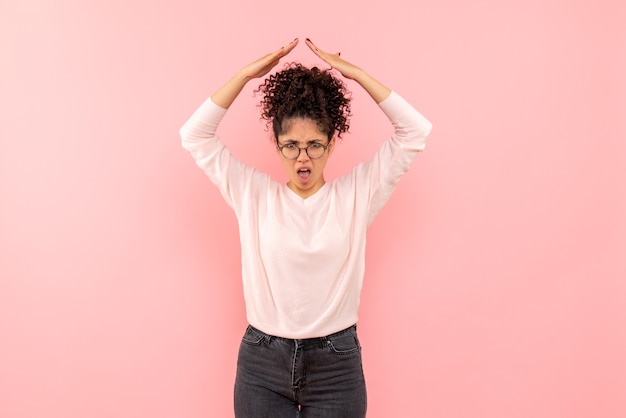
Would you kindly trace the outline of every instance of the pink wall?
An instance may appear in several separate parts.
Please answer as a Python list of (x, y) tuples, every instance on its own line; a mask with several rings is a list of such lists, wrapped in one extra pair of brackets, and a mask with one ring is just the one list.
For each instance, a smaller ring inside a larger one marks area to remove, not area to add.
[[(1, 418), (230, 417), (237, 346), (245, 323), (239, 276), (239, 252), (235, 216), (179, 144), (178, 128), (206, 96), (243, 64), (297, 36), (338, 51), (397, 90), (433, 121), (435, 127), (428, 146), (370, 230), (367, 273), (360, 324), (372, 417), (487, 418), (626, 417), (626, 193), (624, 188), (626, 91), (626, 10), (623, 1), (497, 0), (424, 2), (392, 1), (373, 8), (361, 1), (265, 2), (133, 1), (1, 0), (0, 13), (0, 414)], [(281, 173), (258, 116), (250, 84), (225, 120), (220, 131), (238, 157), (281, 178)], [(331, 178), (371, 155), (390, 131), (378, 109), (355, 87), (353, 129), (330, 161)], [(301, 44), (292, 57), (308, 64), (319, 63)]]

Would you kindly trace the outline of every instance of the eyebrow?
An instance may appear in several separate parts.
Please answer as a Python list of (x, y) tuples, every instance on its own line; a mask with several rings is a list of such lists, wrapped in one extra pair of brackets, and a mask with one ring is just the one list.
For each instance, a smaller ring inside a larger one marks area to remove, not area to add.
[[(301, 142), (292, 139), (288, 139), (283, 142), (284, 145), (291, 144), (301, 144)], [(324, 140), (320, 139), (314, 139), (306, 142), (307, 146), (308, 145), (315, 143), (319, 143)], [(280, 143), (278, 140), (276, 141), (279, 143)]]

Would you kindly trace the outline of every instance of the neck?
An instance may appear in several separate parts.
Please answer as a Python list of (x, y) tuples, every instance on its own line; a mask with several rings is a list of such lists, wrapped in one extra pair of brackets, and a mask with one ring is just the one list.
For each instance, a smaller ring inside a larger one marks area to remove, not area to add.
[(303, 199), (307, 199), (309, 197), (313, 195), (322, 188), (326, 181), (322, 178), (320, 182), (312, 187), (308, 189), (303, 189), (299, 188), (293, 183), (291, 181), (286, 184), (289, 188)]

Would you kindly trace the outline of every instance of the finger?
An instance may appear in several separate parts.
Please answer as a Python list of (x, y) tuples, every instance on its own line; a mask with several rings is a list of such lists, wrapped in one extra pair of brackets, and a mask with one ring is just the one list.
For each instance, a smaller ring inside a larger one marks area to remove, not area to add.
[(322, 51), (308, 38), (307, 37), (305, 41), (307, 45), (316, 55), (320, 56), (320, 55)]
[(296, 46), (298, 44), (299, 40), (300, 39), (296, 38), (287, 45), (282, 47), (279, 51), (281, 56), (284, 56), (291, 52)]
[(297, 38), (293, 40), (293, 41), (277, 50), (266, 55), (266, 60), (276, 61), (276, 64), (283, 57), (290, 53), (295, 47), (298, 43), (298, 38)]
[(311, 41), (307, 37), (307, 44), (312, 51), (316, 55), (325, 62), (333, 68), (333, 64), (334, 58), (338, 56), (337, 54), (328, 53), (324, 51), (319, 48)]

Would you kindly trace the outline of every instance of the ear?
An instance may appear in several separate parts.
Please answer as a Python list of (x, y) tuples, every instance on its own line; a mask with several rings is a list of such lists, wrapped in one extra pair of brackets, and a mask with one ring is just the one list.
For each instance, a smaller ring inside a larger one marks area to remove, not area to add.
[(328, 147), (328, 155), (330, 156), (333, 152), (335, 147), (336, 141), (336, 137), (333, 137), (330, 141)]

